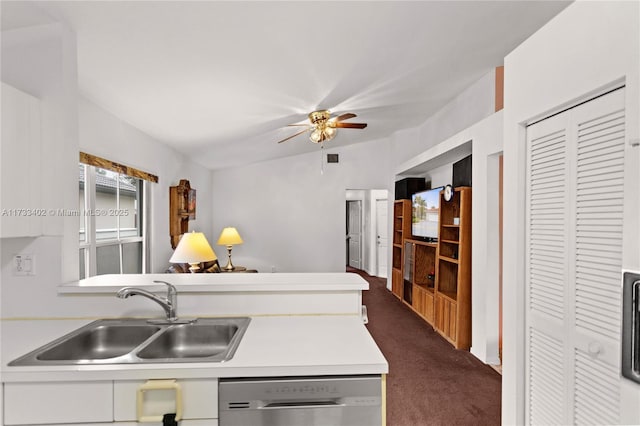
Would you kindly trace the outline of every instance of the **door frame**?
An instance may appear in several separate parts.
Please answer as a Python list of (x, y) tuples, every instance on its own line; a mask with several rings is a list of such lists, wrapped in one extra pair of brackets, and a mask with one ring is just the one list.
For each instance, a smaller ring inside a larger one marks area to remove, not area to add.
[[(360, 240), (359, 248), (360, 270), (365, 270), (365, 265), (364, 248), (367, 244), (366, 240), (366, 236), (364, 230), (364, 199), (347, 199), (345, 203), (345, 207), (346, 213), (345, 217), (346, 221), (346, 234), (347, 238), (349, 234), (349, 203), (356, 203), (359, 207), (359, 212), (360, 224), (359, 228)], [(347, 260), (346, 266), (350, 266), (349, 240), (346, 240), (346, 262)]]
[[(383, 278), (388, 278), (389, 262), (388, 264), (389, 241), (389, 202), (388, 197), (383, 198), (377, 197), (373, 198), (372, 209), (372, 217), (374, 221), (372, 228), (372, 233), (375, 237), (375, 260), (373, 270), (376, 276)], [(387, 221), (382, 225), (387, 231), (387, 249), (384, 255), (385, 259), (387, 259), (387, 267), (384, 276), (379, 275), (380, 269), (380, 253), (377, 242), (378, 230), (379, 226), (378, 205), (378, 201), (384, 201), (387, 215)]]
[[(377, 276), (377, 263), (376, 222), (375, 200), (380, 199), (387, 199), (389, 202), (389, 190), (385, 189), (345, 189), (345, 198), (346, 201), (361, 201), (362, 210), (361, 219), (362, 234), (361, 249), (361, 260), (362, 270), (373, 276)], [(388, 206), (387, 234), (391, 236), (391, 231), (390, 218), (392, 214)], [(387, 276), (390, 276), (391, 252), (389, 248), (387, 260), (388, 265), (387, 270)], [(348, 212), (346, 202), (344, 203), (345, 231)], [(346, 243), (344, 249), (346, 252)], [(347, 254), (345, 251), (345, 259)]]

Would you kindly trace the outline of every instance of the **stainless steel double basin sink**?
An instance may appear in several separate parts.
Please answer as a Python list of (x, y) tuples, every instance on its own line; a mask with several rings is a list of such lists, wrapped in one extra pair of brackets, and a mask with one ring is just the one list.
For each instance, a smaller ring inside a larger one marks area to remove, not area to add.
[(155, 322), (143, 319), (105, 319), (95, 321), (45, 345), (9, 363), (10, 366), (69, 365), (158, 363), (193, 362), (222, 362), (232, 358), (250, 322), (250, 317), (240, 318), (200, 318), (185, 323)]

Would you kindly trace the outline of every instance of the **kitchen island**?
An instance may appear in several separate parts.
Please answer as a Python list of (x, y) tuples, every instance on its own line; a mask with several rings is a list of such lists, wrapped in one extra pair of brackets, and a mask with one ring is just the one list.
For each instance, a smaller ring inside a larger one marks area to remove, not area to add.
[[(238, 301), (234, 310), (243, 309), (251, 321), (232, 359), (222, 363), (204, 362), (150, 363), (122, 365), (56, 365), (15, 367), (6, 365), (12, 360), (97, 318), (2, 320), (2, 370), (4, 417), (5, 424), (81, 424), (85, 423), (136, 425), (136, 397), (139, 388), (146, 383), (174, 380), (181, 385), (184, 415), (181, 425), (217, 425), (218, 413), (218, 378), (250, 378), (372, 375), (382, 377), (382, 387), (389, 366), (364, 325), (360, 307), (350, 295), (351, 302), (339, 306), (348, 312), (337, 313), (323, 307), (334, 291), (338, 299), (346, 293), (359, 292), (368, 285), (345, 273), (343, 286), (334, 284), (332, 288), (321, 288), (319, 282), (296, 287), (291, 283), (265, 283), (261, 288), (244, 290), (254, 295), (249, 306)], [(290, 314), (272, 314), (259, 303), (261, 294), (267, 294), (266, 304), (271, 303), (274, 292), (288, 301), (297, 300), (297, 305)], [(206, 308), (190, 302), (181, 317), (205, 316)], [(227, 298), (242, 297), (240, 288), (236, 287), (230, 296), (228, 287), (220, 290)], [(315, 304), (312, 299), (319, 293), (324, 293), (323, 304)], [(155, 313), (158, 307), (147, 300), (142, 300)], [(184, 284), (178, 287), (181, 295), (185, 295)], [(43, 409), (33, 410), (34, 400)], [(384, 410), (384, 391), (382, 390), (381, 410)], [(79, 304), (83, 295), (76, 296)], [(203, 288), (197, 294), (202, 296)]]

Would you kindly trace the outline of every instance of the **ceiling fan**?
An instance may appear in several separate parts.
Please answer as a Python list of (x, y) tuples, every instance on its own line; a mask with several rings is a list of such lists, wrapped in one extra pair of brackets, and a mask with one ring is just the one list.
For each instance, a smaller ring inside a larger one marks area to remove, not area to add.
[(281, 143), (307, 132), (311, 132), (309, 137), (312, 142), (319, 143), (333, 139), (335, 136), (338, 128), (343, 128), (364, 129), (368, 125), (365, 123), (347, 123), (343, 121), (357, 116), (352, 113), (345, 113), (332, 118), (328, 110), (319, 110), (312, 112), (308, 115), (310, 124), (291, 124), (288, 126), (305, 126), (305, 129), (278, 142)]

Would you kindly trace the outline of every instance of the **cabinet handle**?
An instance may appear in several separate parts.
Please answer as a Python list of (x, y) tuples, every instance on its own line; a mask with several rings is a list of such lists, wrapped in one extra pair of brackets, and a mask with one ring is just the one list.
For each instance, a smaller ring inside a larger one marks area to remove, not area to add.
[(175, 413), (176, 415), (175, 420), (176, 422), (182, 419), (182, 393), (180, 384), (175, 381), (177, 380), (150, 380), (138, 387), (137, 394), (137, 421), (142, 423), (145, 422), (163, 422), (163, 415), (149, 416), (144, 415), (144, 392), (152, 390), (175, 390)]

